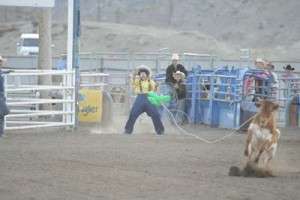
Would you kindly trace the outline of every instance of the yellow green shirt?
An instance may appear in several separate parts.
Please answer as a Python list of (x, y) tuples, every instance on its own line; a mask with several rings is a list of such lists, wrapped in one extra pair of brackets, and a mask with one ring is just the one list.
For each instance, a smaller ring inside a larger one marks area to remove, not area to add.
[(144, 80), (135, 79), (133, 82), (133, 87), (135, 94), (142, 94), (147, 93), (151, 91), (155, 91), (156, 87), (156, 85), (154, 81), (152, 80), (148, 80), (142, 81)]

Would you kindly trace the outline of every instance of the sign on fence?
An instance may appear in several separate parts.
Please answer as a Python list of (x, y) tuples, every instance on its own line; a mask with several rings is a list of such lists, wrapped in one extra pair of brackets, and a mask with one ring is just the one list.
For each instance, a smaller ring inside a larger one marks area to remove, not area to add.
[(79, 121), (82, 122), (100, 122), (102, 117), (102, 102), (103, 96), (101, 91), (100, 90), (92, 89), (81, 89), (79, 95)]

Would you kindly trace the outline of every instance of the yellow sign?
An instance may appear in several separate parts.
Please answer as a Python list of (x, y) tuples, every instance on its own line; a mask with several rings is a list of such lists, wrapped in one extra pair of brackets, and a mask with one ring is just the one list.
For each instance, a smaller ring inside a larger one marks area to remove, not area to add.
[(101, 91), (93, 89), (81, 89), (79, 93), (79, 121), (82, 122), (100, 122), (102, 117), (102, 101), (103, 97)]

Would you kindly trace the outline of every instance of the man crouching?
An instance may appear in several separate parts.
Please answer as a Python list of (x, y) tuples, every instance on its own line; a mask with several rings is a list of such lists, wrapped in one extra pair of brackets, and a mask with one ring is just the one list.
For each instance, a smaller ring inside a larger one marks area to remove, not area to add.
[(150, 79), (150, 73), (149, 69), (145, 66), (140, 66), (142, 67), (139, 67), (137, 75), (134, 77), (133, 82), (133, 87), (134, 91), (137, 96), (133, 105), (131, 109), (130, 114), (125, 127), (125, 133), (130, 135), (133, 131), (134, 125), (137, 118), (144, 112), (146, 112), (148, 116), (150, 116), (153, 122), (155, 129), (155, 130), (158, 135), (162, 135), (164, 132), (164, 127), (161, 121), (160, 116), (158, 110), (154, 105), (150, 103), (147, 97), (147, 94), (156, 90), (156, 85), (154, 81)]

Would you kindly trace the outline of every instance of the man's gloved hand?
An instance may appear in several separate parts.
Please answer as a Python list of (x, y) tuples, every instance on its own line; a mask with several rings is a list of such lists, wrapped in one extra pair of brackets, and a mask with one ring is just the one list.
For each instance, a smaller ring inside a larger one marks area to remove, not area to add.
[(148, 97), (147, 97), (151, 104), (152, 104), (158, 107), (162, 105), (163, 103), (167, 103), (171, 101), (171, 97), (168, 95), (158, 95), (157, 93), (153, 92), (149, 92), (148, 95)]

